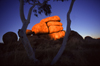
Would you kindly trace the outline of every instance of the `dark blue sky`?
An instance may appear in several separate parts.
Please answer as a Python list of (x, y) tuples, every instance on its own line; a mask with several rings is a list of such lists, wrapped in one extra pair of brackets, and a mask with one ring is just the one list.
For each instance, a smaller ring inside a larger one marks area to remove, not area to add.
[[(77, 31), (78, 33), (84, 37), (87, 36), (93, 36), (91, 37), (96, 38), (100, 37), (100, 0), (76, 0), (73, 7), (70, 17), (72, 22), (71, 25), (71, 29)], [(17, 33), (18, 29), (20, 29), (22, 27), (22, 23), (20, 18), (19, 9), (19, 0), (0, 0), (0, 42), (2, 42), (2, 38), (3, 34), (4, 34), (9, 31), (13, 31), (14, 32), (18, 35)], [(50, 16), (51, 16), (58, 15), (61, 19), (61, 23), (63, 23), (63, 27), (65, 31), (66, 29), (67, 24), (66, 19), (66, 15), (68, 11), (71, 1), (71, 0), (63, 2), (59, 1), (61, 2), (54, 2), (51, 0), (52, 1), (47, 2), (51, 4), (52, 7), (51, 11), (52, 9), (52, 14)], [(28, 29), (31, 29), (33, 25), (34, 26), (37, 23), (39, 23), (41, 19), (48, 17), (49, 17), (49, 16), (45, 16), (44, 13), (40, 15), (37, 17), (35, 17), (33, 13), (32, 14), (29, 26), (28, 25)], [(25, 12), (23, 13), (25, 13), (25, 17), (27, 17), (28, 11), (31, 6), (31, 5), (26, 4), (24, 7), (26, 8), (24, 8)]]

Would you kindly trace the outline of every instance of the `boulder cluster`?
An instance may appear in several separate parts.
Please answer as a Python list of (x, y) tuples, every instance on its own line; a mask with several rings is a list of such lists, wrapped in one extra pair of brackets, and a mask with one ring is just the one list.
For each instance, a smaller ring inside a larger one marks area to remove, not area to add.
[[(28, 39), (30, 42), (32, 48), (34, 49), (36, 57), (39, 61), (41, 61), (38, 65), (50, 65), (51, 62), (53, 58), (57, 53), (62, 45), (63, 41), (63, 37), (65, 36), (65, 31), (63, 29), (61, 21), (60, 23), (60, 18), (57, 16), (51, 16), (53, 17), (48, 17), (44, 19), (43, 19), (38, 23), (33, 26), (31, 30), (29, 29), (26, 30), (26, 34)], [(72, 29), (68, 37), (67, 43), (65, 47), (65, 49), (62, 55), (55, 65), (88, 65), (98, 65), (100, 66), (100, 38), (96, 39), (91, 37), (92, 36), (86, 36), (83, 40), (83, 37), (77, 32), (73, 30)], [(26, 51), (22, 43), (22, 40), (21, 42), (19, 37), (19, 41), (17, 41), (18, 37), (17, 37), (16, 33), (12, 32), (8, 32), (4, 34), (2, 38), (4, 43), (0, 43), (0, 61), (1, 61), (0, 65), (37, 65), (33, 63), (33, 60), (28, 59), (28, 57), (26, 53)], [(55, 40), (50, 40), (50, 39), (54, 39)]]
[(48, 17), (43, 19), (38, 23), (33, 26), (31, 30), (26, 30), (26, 34), (29, 35), (32, 33), (36, 34), (35, 35), (39, 34), (43, 34), (41, 35), (45, 34), (45, 36), (49, 36), (51, 38), (49, 39), (54, 39), (54, 40), (62, 38), (65, 36), (65, 30), (64, 32), (62, 25), (64, 25), (60, 22), (60, 18), (57, 16), (51, 16), (53, 17)]
[[(64, 32), (62, 25), (64, 25), (59, 21), (61, 21), (59, 17), (60, 16), (51, 16), (53, 17), (48, 17), (43, 19), (38, 23), (33, 26), (31, 30), (29, 29), (26, 30), (26, 34), (28, 37), (28, 39), (32, 39), (30, 40), (41, 38), (52, 39), (56, 40), (62, 38), (64, 38), (65, 34), (65, 30)], [(67, 39), (69, 45), (80, 44), (80, 43), (83, 44), (84, 42), (89, 44), (94, 43), (98, 43), (96, 44), (100, 43), (100, 39), (99, 41), (100, 38), (98, 38), (98, 40), (93, 38), (89, 36), (86, 36), (84, 40), (83, 37), (75, 31), (71, 30), (71, 31), (68, 37), (68, 41)], [(8, 32), (4, 34), (2, 38), (2, 39), (5, 45), (6, 44), (11, 44), (12, 42), (16, 42), (18, 39), (17, 35), (15, 34), (17, 33), (12, 32)], [(30, 35), (34, 34), (33, 35), (33, 36)], [(31, 37), (33, 38), (30, 38)]]

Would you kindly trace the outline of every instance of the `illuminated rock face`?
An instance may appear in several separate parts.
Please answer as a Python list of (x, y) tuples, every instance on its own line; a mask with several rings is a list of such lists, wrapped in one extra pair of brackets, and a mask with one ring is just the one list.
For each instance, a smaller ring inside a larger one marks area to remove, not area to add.
[(12, 32), (8, 32), (4, 34), (2, 38), (4, 43), (4, 44), (13, 43), (11, 42), (16, 42), (18, 38), (17, 37), (16, 33)]
[(63, 30), (63, 27), (61, 26), (50, 26), (49, 29), (49, 33), (52, 33), (57, 32)]
[(51, 22), (47, 22), (47, 26), (62, 26), (62, 23), (60, 22), (49, 21)]
[(37, 23), (39, 24), (35, 24), (32, 28), (32, 32), (34, 32), (36, 34), (44, 33), (48, 33), (48, 28), (46, 24), (47, 23)]
[(50, 38), (55, 40), (58, 39), (63, 38), (65, 35), (65, 31), (63, 31), (62, 23), (60, 22), (60, 18), (57, 16), (51, 16), (53, 17), (48, 17), (44, 19), (41, 20), (40, 23), (36, 24), (32, 27), (32, 32), (34, 32), (36, 34), (42, 34), (49, 35)]
[(64, 31), (60, 31), (58, 32), (49, 34), (49, 36), (52, 37), (50, 38), (55, 40), (58, 39), (63, 38), (65, 36), (65, 32)]
[(48, 17), (44, 19), (41, 20), (40, 23), (43, 23), (51, 21), (60, 21), (60, 20), (59, 16), (51, 16), (53, 17)]

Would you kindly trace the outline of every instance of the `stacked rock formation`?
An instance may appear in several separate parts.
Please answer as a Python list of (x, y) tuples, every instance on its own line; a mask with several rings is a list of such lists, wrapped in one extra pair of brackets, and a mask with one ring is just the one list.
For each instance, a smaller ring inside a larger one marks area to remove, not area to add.
[(50, 38), (50, 39), (54, 39), (54, 40), (62, 38), (65, 36), (65, 31), (63, 31), (62, 23), (60, 22), (60, 18), (57, 16), (51, 16), (53, 17), (48, 17), (44, 19), (41, 20), (40, 23), (36, 24), (32, 27), (32, 32), (34, 32), (36, 34), (48, 34)]

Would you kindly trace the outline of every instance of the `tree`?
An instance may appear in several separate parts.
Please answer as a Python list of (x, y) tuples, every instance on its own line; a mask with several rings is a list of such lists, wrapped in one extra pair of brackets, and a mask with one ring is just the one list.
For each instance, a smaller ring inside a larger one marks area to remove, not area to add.
[(67, 24), (65, 36), (63, 40), (62, 46), (61, 47), (57, 54), (54, 58), (52, 62), (51, 61), (51, 65), (55, 64), (62, 54), (65, 48), (69, 34), (71, 30), (70, 25), (71, 23), (70, 14), (72, 10), (73, 5), (75, 1), (76, 0), (72, 0), (70, 6), (69, 10), (67, 14)]
[[(38, 6), (39, 10), (38, 8), (39, 12), (38, 13), (40, 14), (42, 12), (46, 13), (44, 14), (47, 15), (51, 14), (50, 5), (46, 3), (50, 0), (44, 0), (44, 2), (42, 3), (39, 2), (39, 0), (19, 0), (20, 2), (20, 17), (23, 24), (22, 28), (18, 30), (18, 34), (22, 42), (22, 43), (24, 46), (27, 52), (29, 58), (35, 62), (39, 61), (35, 58), (35, 53), (32, 48), (28, 39), (26, 35), (26, 31), (27, 27), (30, 22), (30, 21), (32, 10), (35, 6)], [(25, 19), (24, 10), (24, 4), (26, 3), (30, 3), (29, 4), (33, 6), (31, 7), (30, 8), (28, 14), (27, 19)], [(35, 14), (33, 15), (37, 16), (39, 15)], [(36, 11), (38, 10), (33, 10)]]
[[(42, 3), (39, 2), (39, 0), (24, 0), (20, 0), (20, 17), (22, 21), (23, 25), (21, 29), (19, 29), (18, 34), (25, 48), (30, 59), (34, 60), (34, 62), (35, 62), (39, 61), (35, 58), (35, 54), (33, 50), (27, 37), (25, 32), (26, 32), (27, 27), (30, 22), (31, 13), (32, 13), (32, 10), (37, 4), (38, 8), (38, 12), (40, 15), (43, 11), (44, 12), (46, 16), (51, 14), (51, 10), (49, 9), (51, 9), (51, 5), (50, 5), (46, 3), (50, 0), (44, 0), (44, 2)], [(51, 65), (55, 64), (62, 54), (65, 48), (69, 34), (71, 30), (70, 26), (71, 22), (70, 18), (70, 14), (72, 10), (73, 5), (75, 1), (76, 0), (72, 0), (70, 6), (69, 10), (67, 14), (67, 24), (65, 36), (61, 47), (57, 54), (54, 58), (52, 62), (51, 61)], [(24, 14), (23, 8), (24, 10), (24, 4), (25, 2), (31, 4), (29, 5), (33, 5), (29, 10), (28, 16), (26, 20)], [(34, 12), (36, 13), (33, 15), (38, 16), (37, 11), (35, 8), (33, 11)], [(30, 3), (30, 1), (34, 2), (32, 3)], [(61, 0), (62, 2), (65, 0)]]

